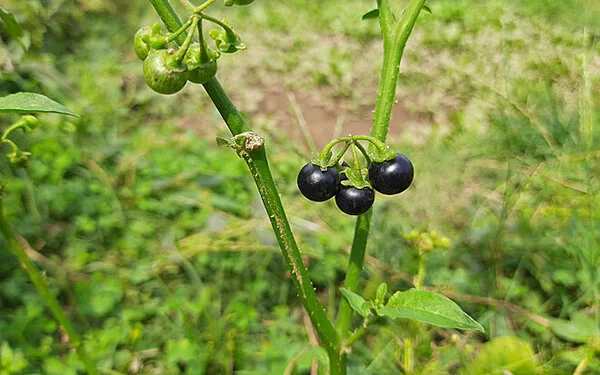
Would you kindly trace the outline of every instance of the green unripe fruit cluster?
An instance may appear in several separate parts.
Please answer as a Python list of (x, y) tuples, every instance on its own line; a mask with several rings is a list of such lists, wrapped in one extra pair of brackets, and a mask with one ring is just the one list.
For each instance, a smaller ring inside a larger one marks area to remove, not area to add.
[(139, 59), (143, 61), (143, 71), (146, 82), (151, 89), (162, 94), (173, 94), (181, 90), (186, 84), (188, 80), (194, 83), (203, 84), (207, 82), (215, 76), (217, 71), (217, 59), (221, 53), (208, 50), (204, 51), (199, 43), (193, 43), (185, 52), (171, 48), (167, 49), (168, 45), (167, 36), (161, 33), (159, 23), (151, 27), (144, 27), (137, 31), (134, 38), (135, 53)]

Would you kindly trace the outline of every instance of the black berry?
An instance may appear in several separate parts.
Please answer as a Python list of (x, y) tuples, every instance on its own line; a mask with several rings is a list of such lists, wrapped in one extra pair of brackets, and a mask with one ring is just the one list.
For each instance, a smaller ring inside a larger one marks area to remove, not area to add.
[(300, 191), (307, 199), (318, 202), (326, 201), (336, 195), (339, 185), (339, 175), (338, 170), (334, 167), (328, 168), (324, 171), (322, 171), (320, 166), (309, 163), (302, 168), (298, 176), (297, 183)]
[(410, 160), (403, 155), (398, 153), (392, 160), (382, 162), (382, 163), (373, 162), (369, 167), (369, 179), (372, 186), (375, 190), (383, 194), (392, 195), (400, 193), (406, 190), (412, 183), (414, 175), (414, 169)]
[(373, 204), (375, 197), (374, 191), (367, 187), (360, 189), (350, 186), (341, 185), (338, 192), (335, 197), (336, 204), (341, 211), (350, 215), (359, 215), (365, 213)]

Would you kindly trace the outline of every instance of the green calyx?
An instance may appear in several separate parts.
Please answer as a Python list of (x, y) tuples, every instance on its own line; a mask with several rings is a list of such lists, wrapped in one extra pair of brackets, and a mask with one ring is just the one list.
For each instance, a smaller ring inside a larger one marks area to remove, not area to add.
[[(347, 151), (351, 146), (356, 147), (367, 161), (384, 162), (382, 161), (391, 160), (395, 157), (396, 153), (389, 148), (386, 144), (370, 136), (362, 135), (351, 135), (333, 140), (327, 144), (317, 158), (314, 158), (313, 163), (320, 166), (327, 167), (337, 165)], [(339, 144), (343, 144), (343, 148), (338, 152), (334, 154), (332, 149)], [(370, 143), (372, 147), (366, 149), (358, 142), (363, 141)], [(356, 153), (354, 149), (352, 153)]]
[(211, 17), (205, 15), (203, 18), (216, 24), (223, 28), (223, 31), (215, 30), (211, 30), (209, 33), (210, 37), (214, 40), (217, 47), (221, 52), (226, 53), (234, 53), (240, 50), (244, 50), (247, 48), (239, 36), (233, 30), (228, 24), (227, 20), (220, 21)]
[(146, 26), (138, 30), (134, 36), (134, 40), (135, 52), (138, 58), (142, 61), (146, 59), (151, 49), (149, 44), (149, 40), (152, 32), (150, 27)]
[(343, 186), (352, 186), (358, 189), (361, 189), (367, 187), (371, 188), (371, 185), (368, 180), (368, 169), (364, 168), (360, 168), (356, 169), (348, 167), (344, 168), (342, 173), (344, 173), (347, 179), (340, 182)]
[(148, 26), (142, 28), (137, 31), (134, 37), (134, 42), (135, 52), (138, 58), (143, 61), (146, 59), (152, 50), (166, 49), (168, 43), (167, 36), (162, 33), (160, 24), (156, 23), (152, 27)]
[[(367, 187), (371, 188), (368, 176), (368, 167), (373, 161), (377, 162), (381, 162), (394, 159), (396, 153), (389, 148), (386, 144), (370, 136), (364, 135), (352, 135), (333, 140), (326, 145), (318, 156), (313, 158), (312, 163), (323, 168), (337, 167), (341, 174), (345, 174), (345, 179), (341, 180), (341, 185), (348, 186), (353, 186), (359, 189)], [(350, 148), (353, 159), (353, 166), (340, 164), (347, 153)], [(336, 152), (333, 151), (334, 147), (341, 144), (343, 146)], [(365, 147), (359, 142), (365, 142), (369, 143), (371, 147)], [(365, 163), (360, 163), (361, 155)]]
[(151, 49), (162, 49), (166, 48), (168, 43), (166, 35), (162, 33), (161, 26), (158, 22), (151, 27), (151, 33), (147, 36), (145, 41), (147, 42)]

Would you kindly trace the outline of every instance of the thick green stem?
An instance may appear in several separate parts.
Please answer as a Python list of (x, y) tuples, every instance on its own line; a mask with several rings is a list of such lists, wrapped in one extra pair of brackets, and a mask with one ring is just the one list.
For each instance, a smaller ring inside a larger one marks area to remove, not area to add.
[(384, 45), (384, 58), (377, 97), (377, 101), (371, 134), (374, 137), (382, 141), (386, 140), (393, 107), (395, 100), (395, 93), (399, 71), (404, 49), (425, 1), (426, 0), (412, 0), (409, 4), (400, 22), (396, 24), (392, 20), (392, 16), (387, 16), (387, 13), (391, 11), (387, 0), (381, 2), (381, 14), (380, 23), (382, 30)]
[[(356, 291), (360, 279), (360, 275), (362, 271), (365, 255), (366, 246), (371, 222), (372, 210), (368, 210), (365, 214), (361, 215), (357, 218), (352, 246), (344, 286), (347, 290)], [(346, 337), (349, 332), (352, 315), (352, 309), (346, 299), (342, 298), (340, 304), (336, 326), (342, 337)]]
[[(298, 293), (316, 330), (318, 335), (328, 352), (334, 353), (339, 352), (340, 338), (333, 325), (328, 319), (322, 306), (318, 300), (313, 286), (296, 243), (268, 165), (264, 146), (256, 150), (247, 152), (242, 154), (252, 174), (268, 214), (274, 231)], [(230, 100), (217, 80), (214, 78), (204, 85), (209, 96), (225, 121), (231, 132), (234, 136), (251, 130)]]
[(49, 287), (41, 273), (29, 258), (18, 241), (13, 231), (4, 214), (3, 205), (3, 199), (0, 191), (0, 231), (6, 239), (9, 249), (18, 259), (40, 295), (58, 322), (63, 328), (69, 338), (70, 343), (83, 363), (86, 370), (89, 375), (95, 375), (99, 374), (96, 370), (92, 362), (86, 352), (79, 335), (70, 322), (55, 296), (51, 292)]
[[(174, 10), (168, 1), (162, 0), (149, 0), (150, 2), (165, 25), (170, 32), (176, 32), (182, 25), (182, 23)], [(183, 32), (177, 37), (176, 42), (180, 45), (184, 43), (187, 33)]]
[[(380, 22), (384, 43), (384, 54), (373, 124), (371, 130), (371, 136), (382, 142), (386, 140), (393, 107), (395, 100), (395, 94), (401, 59), (403, 54), (404, 48), (425, 1), (426, 0), (411, 0), (400, 22), (396, 23), (388, 0), (378, 0), (378, 6), (380, 10)], [(363, 266), (372, 214), (372, 209), (358, 217), (355, 227), (355, 232), (344, 287), (349, 290), (355, 292), (357, 288), (360, 275)], [(343, 338), (347, 336), (352, 318), (352, 309), (346, 300), (342, 296), (336, 325)]]
[[(245, 151), (240, 153), (246, 162), (255, 181), (270, 220), (273, 229), (292, 277), (293, 282), (320, 340), (330, 357), (330, 370), (332, 375), (345, 374), (345, 363), (340, 359), (341, 345), (339, 334), (327, 317), (324, 309), (318, 299), (294, 237), (269, 168), (264, 145), (258, 149)], [(237, 109), (230, 100), (217, 79), (214, 78), (203, 86), (231, 132), (233, 136), (252, 131)], [(174, 12), (169, 11), (170, 7), (166, 0), (150, 0), (169, 30), (177, 30), (182, 23)]]

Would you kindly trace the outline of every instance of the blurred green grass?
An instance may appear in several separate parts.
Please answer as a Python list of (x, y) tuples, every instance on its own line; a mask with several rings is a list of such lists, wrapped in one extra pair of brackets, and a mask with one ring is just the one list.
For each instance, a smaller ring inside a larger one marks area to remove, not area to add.
[[(146, 87), (130, 41), (137, 28), (157, 21), (147, 2), (140, 1), (66, 1), (47, 6), (41, 1), (7, 2), (31, 35), (31, 49), (22, 55), (0, 30), (0, 96), (18, 90), (43, 92), (83, 115), (80, 121), (44, 115), (39, 131), (15, 140), (35, 155), (27, 172), (10, 170), (4, 158), (0, 159), (0, 174), (7, 187), (7, 210), (17, 232), (24, 237), (75, 322), (89, 339), (88, 344), (103, 373), (176, 374), (282, 374), (298, 358), (294, 374), (310, 373), (313, 359), (322, 360), (324, 354), (310, 346), (303, 315), (251, 180), (241, 160), (230, 151), (216, 147), (214, 136), (228, 136), (200, 86), (190, 86), (175, 96), (161, 97)], [(384, 322), (354, 351), (349, 370), (356, 374), (400, 373), (406, 339), (414, 340), (415, 374), (481, 373), (494, 367), (494, 359), (485, 357), (499, 337), (519, 336), (537, 356), (524, 360), (543, 374), (571, 374), (588, 357), (587, 374), (600, 371), (597, 334), (586, 327), (599, 324), (599, 126), (600, 112), (599, 5), (593, 1), (499, 1), (431, 0), (432, 15), (423, 13), (407, 49), (397, 92), (399, 104), (391, 125), (394, 147), (414, 160), (417, 176), (413, 187), (399, 197), (377, 197), (363, 285), (368, 296), (383, 279), (392, 290), (409, 288), (418, 266), (414, 245), (402, 235), (435, 231), (451, 240), (451, 250), (435, 249), (428, 259), (425, 285), (454, 294), (461, 306), (486, 327), (486, 336), (402, 323)], [(376, 22), (360, 21), (360, 16), (373, 7), (373, 1), (259, 1), (250, 8), (215, 7), (214, 14), (227, 16), (249, 46), (248, 52), (221, 58), (218, 76), (250, 121), (266, 138), (277, 183), (320, 296), (333, 316), (353, 230), (353, 219), (340, 213), (333, 202), (315, 205), (303, 199), (294, 185), (297, 172), (310, 156), (297, 125), (300, 112), (320, 145), (337, 131), (368, 131), (370, 111), (374, 105), (381, 51)], [(75, 374), (81, 367), (28, 281), (0, 241), (0, 370), (10, 374)], [(521, 341), (509, 341), (520, 353), (526, 352)], [(14, 118), (1, 116), (0, 129)]]

